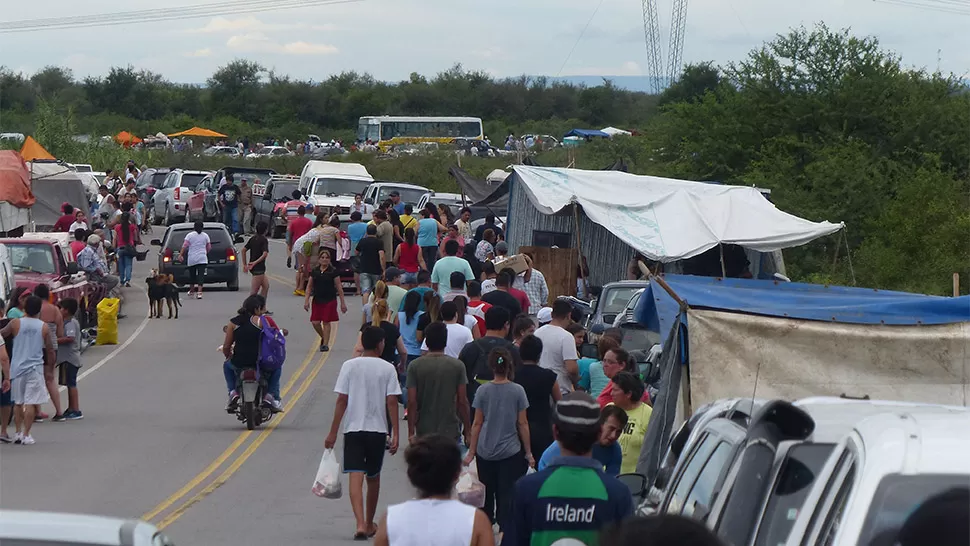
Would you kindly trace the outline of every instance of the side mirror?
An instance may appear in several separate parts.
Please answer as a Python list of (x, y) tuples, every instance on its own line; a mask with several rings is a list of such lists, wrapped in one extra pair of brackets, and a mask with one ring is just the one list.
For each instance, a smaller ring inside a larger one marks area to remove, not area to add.
[(161, 240), (159, 239), (152, 239), (149, 243), (153, 246), (161, 246), (162, 244)]
[(364, 198), (364, 203), (372, 205), (374, 204), (374, 200), (371, 198), (366, 198), (365, 200)]
[(645, 476), (641, 474), (632, 473), (628, 474), (620, 474), (617, 478), (620, 482), (624, 483), (630, 490), (632, 496), (637, 497), (641, 497), (645, 494), (647, 486), (647, 480)]
[(590, 343), (583, 343), (580, 348), (581, 358), (590, 358), (598, 360), (599, 359), (598, 348), (596, 344)]
[(69, 262), (71, 263), (67, 263), (66, 270), (68, 274), (69, 275), (73, 275), (77, 274), (80, 270), (78, 264), (74, 262)]

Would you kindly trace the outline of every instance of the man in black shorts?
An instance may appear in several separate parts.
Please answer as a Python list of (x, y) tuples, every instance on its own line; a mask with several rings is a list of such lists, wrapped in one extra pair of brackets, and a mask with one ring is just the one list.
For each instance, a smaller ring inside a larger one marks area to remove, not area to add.
[[(379, 498), (380, 479), (388, 431), (388, 414), (391, 427), (388, 449), (391, 456), (397, 452), (399, 441), (398, 397), (402, 392), (395, 367), (381, 358), (384, 347), (384, 331), (378, 327), (367, 327), (361, 333), (362, 356), (348, 360), (341, 367), (334, 390), (338, 394), (331, 429), (325, 441), (325, 449), (332, 449), (335, 445), (340, 425), (344, 421), (344, 445), (343, 464), (344, 472), (349, 474), (349, 495), (356, 522), (355, 541), (375, 536), (378, 529), (374, 521)], [(365, 476), (367, 484), (366, 513), (364, 504), (363, 487)]]

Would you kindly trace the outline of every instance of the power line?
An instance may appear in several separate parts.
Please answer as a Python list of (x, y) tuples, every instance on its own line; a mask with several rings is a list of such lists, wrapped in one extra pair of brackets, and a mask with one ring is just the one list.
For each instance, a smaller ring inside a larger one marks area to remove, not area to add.
[(239, 0), (234, 4), (214, 3), (191, 6), (99, 14), (33, 19), (4, 22), (0, 23), (0, 33), (18, 33), (62, 29), (84, 28), (135, 24), (153, 22), (180, 20), (227, 15), (247, 14), (268, 11), (283, 10), (360, 2), (365, 0)]
[(557, 75), (558, 78), (562, 73), (571, 56), (583, 37), (600, 8), (603, 4), (605, 0), (600, 0), (598, 4), (575, 42), (566, 57)]
[(949, 2), (937, 0), (874, 0), (874, 2), (904, 6), (934, 11), (963, 15), (970, 15), (970, 3), (954, 1)]

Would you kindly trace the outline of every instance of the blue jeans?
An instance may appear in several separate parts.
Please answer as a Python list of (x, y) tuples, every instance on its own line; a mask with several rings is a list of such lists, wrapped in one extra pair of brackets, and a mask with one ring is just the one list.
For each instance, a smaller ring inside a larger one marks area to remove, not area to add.
[[(267, 391), (279, 402), (280, 396), (281, 368), (273, 370), (260, 370), (267, 382)], [(232, 365), (230, 360), (225, 360), (223, 368), (227, 389), (230, 393), (236, 389), (237, 379), (237, 371)]]
[(127, 283), (131, 281), (133, 266), (134, 255), (130, 254), (123, 249), (118, 250), (119, 266), (119, 275), (121, 283)]
[(223, 222), (233, 235), (240, 232), (239, 227), (237, 210), (238, 206), (227, 206), (223, 208)]

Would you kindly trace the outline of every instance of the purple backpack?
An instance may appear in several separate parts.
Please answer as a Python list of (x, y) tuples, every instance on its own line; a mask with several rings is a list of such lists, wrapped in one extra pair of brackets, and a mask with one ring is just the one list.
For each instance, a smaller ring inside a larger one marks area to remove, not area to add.
[(281, 368), (286, 357), (286, 340), (281, 329), (275, 328), (271, 325), (266, 317), (262, 316), (260, 318), (262, 335), (260, 340), (259, 363), (259, 367), (267, 369), (277, 369)]

